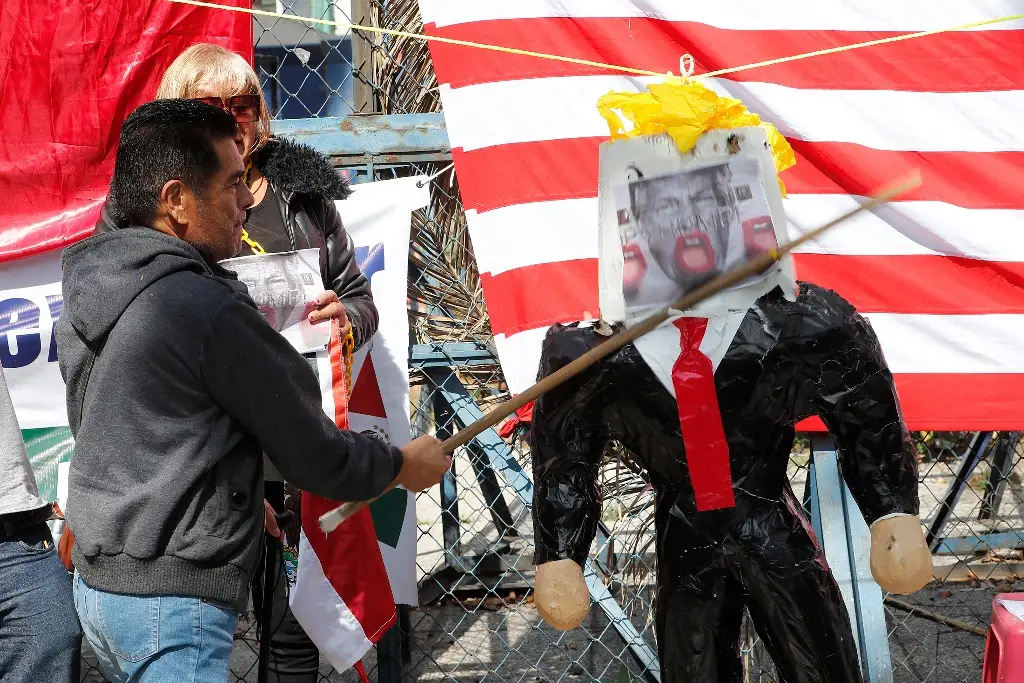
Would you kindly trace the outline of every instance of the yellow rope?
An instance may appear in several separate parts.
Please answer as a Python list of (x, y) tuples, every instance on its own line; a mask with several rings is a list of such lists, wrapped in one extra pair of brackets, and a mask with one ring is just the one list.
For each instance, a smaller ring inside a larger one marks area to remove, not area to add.
[[(350, 23), (225, 5), (197, 0), (168, 0), (176, 3), (290, 20), (306, 22), (420, 40), (438, 42), (536, 58), (577, 64), (636, 75), (662, 77), (685, 81), (687, 78), (648, 70), (581, 59), (475, 42)], [(896, 42), (1023, 19), (1024, 14), (1017, 14), (939, 29), (907, 34), (820, 50), (739, 66), (722, 69), (692, 77), (697, 78), (706, 78), (824, 55), (838, 53), (871, 46)]]
[(736, 72), (824, 55), (838, 53), (855, 49), (918, 38), (949, 32), (980, 27), (1024, 18), (1024, 14), (1017, 14), (940, 29), (925, 31), (863, 42), (804, 53), (789, 57), (780, 58), (713, 71), (696, 77), (703, 78), (713, 77)]

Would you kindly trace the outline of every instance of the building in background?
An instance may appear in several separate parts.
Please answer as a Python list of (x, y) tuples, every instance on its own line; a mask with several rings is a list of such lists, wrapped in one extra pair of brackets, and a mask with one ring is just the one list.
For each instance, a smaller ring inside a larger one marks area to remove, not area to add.
[[(253, 35), (255, 46), (255, 65), (273, 118), (287, 119), (348, 116), (353, 110), (353, 90), (352, 43), (349, 30), (341, 27), (260, 16), (253, 16)], [(254, 9), (343, 22), (350, 21), (352, 0), (254, 0)]]

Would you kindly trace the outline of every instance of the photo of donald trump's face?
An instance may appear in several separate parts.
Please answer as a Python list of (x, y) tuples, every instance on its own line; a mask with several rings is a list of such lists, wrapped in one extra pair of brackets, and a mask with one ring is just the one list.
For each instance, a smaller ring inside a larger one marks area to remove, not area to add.
[(661, 269), (685, 291), (723, 271), (726, 267), (731, 228), (737, 217), (736, 199), (731, 184), (731, 173), (727, 163), (672, 176), (641, 181), (631, 185), (632, 204), (638, 232), (646, 238), (650, 250)]
[(625, 262), (624, 291), (627, 306), (635, 308), (670, 303), (705, 282), (737, 266), (763, 248), (770, 248), (776, 241), (767, 200), (759, 184), (756, 160), (740, 157), (722, 163), (655, 178), (628, 178), (629, 200), (628, 220), (619, 217)]

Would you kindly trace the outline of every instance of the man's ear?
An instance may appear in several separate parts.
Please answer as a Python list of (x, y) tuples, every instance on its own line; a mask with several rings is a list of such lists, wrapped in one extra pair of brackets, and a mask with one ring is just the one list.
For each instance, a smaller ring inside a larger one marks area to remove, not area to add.
[(160, 201), (162, 212), (178, 226), (186, 227), (189, 223), (188, 210), (192, 198), (190, 193), (181, 180), (175, 179), (165, 183), (161, 190)]

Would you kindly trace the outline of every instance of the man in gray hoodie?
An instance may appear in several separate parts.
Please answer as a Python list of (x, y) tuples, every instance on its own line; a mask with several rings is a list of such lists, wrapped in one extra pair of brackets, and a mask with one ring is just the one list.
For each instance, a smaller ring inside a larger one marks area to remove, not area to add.
[(59, 363), (67, 386), (69, 422), (77, 441), (70, 471), (66, 519), (74, 535), (75, 601), (85, 635), (111, 681), (226, 681), (234, 631), (262, 545), (263, 499), (262, 452), (297, 487), (338, 501), (375, 498), (395, 479), (409, 490), (422, 490), (440, 481), (450, 462), (435, 438), (423, 437), (398, 450), (353, 432), (339, 430), (322, 409), (319, 385), (310, 365), (265, 321), (235, 275), (216, 264), (239, 253), (243, 221), (254, 199), (243, 181), (244, 166), (234, 142), (238, 130), (230, 114), (193, 100), (160, 100), (143, 105), (128, 117), (122, 129), (110, 195), (131, 226), (88, 239), (66, 250), (63, 260), (64, 307), (56, 329)]

